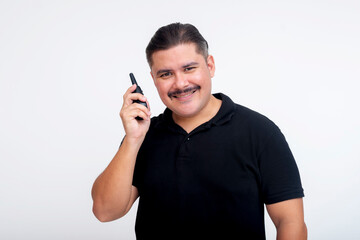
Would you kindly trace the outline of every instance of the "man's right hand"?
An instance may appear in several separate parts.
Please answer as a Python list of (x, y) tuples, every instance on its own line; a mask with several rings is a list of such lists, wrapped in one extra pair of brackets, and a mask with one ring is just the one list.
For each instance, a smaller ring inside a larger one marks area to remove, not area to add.
[[(139, 93), (131, 93), (136, 89), (136, 85), (134, 84), (127, 90), (123, 97), (123, 104), (122, 108), (120, 112), (120, 116), (122, 121), (127, 138), (137, 141), (140, 140), (141, 142), (144, 138), (149, 128), (150, 124), (150, 106), (145, 96)], [(140, 104), (133, 103), (134, 100), (139, 100), (147, 103), (148, 108)], [(137, 120), (136, 117), (140, 116), (144, 120)]]

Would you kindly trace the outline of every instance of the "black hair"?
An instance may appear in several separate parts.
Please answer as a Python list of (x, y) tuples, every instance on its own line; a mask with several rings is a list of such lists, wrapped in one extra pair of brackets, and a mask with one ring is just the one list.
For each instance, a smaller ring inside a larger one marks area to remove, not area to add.
[(173, 23), (159, 28), (151, 39), (146, 49), (146, 55), (148, 63), (151, 67), (153, 63), (152, 58), (153, 53), (160, 50), (166, 50), (170, 48), (181, 44), (192, 43), (196, 44), (196, 51), (204, 56), (205, 60), (208, 55), (208, 43), (200, 33), (196, 27), (190, 24)]

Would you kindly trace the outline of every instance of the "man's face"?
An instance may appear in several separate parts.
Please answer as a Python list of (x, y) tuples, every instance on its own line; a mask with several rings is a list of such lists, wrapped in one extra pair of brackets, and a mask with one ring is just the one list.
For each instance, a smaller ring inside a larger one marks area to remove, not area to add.
[(214, 76), (215, 68), (213, 57), (209, 55), (206, 60), (204, 56), (196, 52), (196, 45), (192, 43), (187, 44), (181, 44), (166, 50), (155, 51), (152, 56), (153, 64), (151, 68), (151, 74), (160, 97), (164, 104), (175, 114), (180, 117), (193, 117), (204, 111), (211, 97), (211, 78)]

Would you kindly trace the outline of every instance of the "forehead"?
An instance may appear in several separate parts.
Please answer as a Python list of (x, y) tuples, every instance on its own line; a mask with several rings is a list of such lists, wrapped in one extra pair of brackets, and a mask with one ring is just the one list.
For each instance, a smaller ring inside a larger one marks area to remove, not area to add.
[(151, 67), (153, 71), (158, 69), (161, 68), (166, 68), (170, 69), (185, 65), (186, 64), (190, 62), (198, 62), (205, 58), (204, 57), (196, 51), (196, 45), (193, 43), (189, 43), (187, 44), (181, 44), (165, 50), (160, 50), (153, 53), (152, 58), (153, 63), (152, 67)]

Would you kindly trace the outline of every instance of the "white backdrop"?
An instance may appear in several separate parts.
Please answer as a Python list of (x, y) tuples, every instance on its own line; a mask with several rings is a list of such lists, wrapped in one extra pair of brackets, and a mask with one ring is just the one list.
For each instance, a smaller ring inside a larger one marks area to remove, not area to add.
[[(213, 92), (224, 92), (236, 102), (256, 110), (272, 119), (283, 131), (296, 158), (305, 191), (305, 214), (310, 239), (358, 239), (360, 232), (359, 156), (360, 142), (359, 84), (360, 78), (360, 1), (333, 0), (273, 1), (210, 0), (192, 1), (77, 1), (25, 1), (0, 0), (0, 235), (1, 239), (135, 239), (134, 226), (137, 203), (124, 218), (108, 223), (99, 223), (92, 214), (91, 186), (94, 180), (107, 165), (117, 150), (124, 133), (118, 114), (122, 104), (122, 95), (130, 85), (129, 72), (134, 73), (150, 102), (153, 115), (158, 115), (164, 108), (151, 79), (144, 51), (149, 39), (159, 27), (174, 22), (193, 23), (209, 42), (210, 52), (214, 55), (217, 69), (213, 82)], [(268, 239), (275, 239), (275, 230), (267, 216), (266, 221)]]

